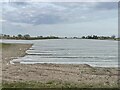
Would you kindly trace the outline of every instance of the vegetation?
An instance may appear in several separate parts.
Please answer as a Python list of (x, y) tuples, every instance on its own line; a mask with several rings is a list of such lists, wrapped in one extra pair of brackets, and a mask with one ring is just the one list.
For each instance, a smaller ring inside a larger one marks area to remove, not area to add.
[(0, 43), (0, 48), (5, 48), (10, 46), (14, 44), (2, 43)]
[(14, 36), (7, 35), (5, 34), (1, 34), (3, 35), (0, 35), (0, 38), (3, 39), (13, 39), (20, 40), (18, 39), (25, 40), (30, 40), (43, 39), (59, 39), (59, 37), (52, 36), (48, 36), (44, 37), (42, 36), (32, 37), (28, 34), (23, 35), (19, 34), (16, 36), (12, 35)]
[(92, 39), (105, 40), (120, 40), (120, 38), (116, 38), (116, 36), (115, 35), (109, 36), (103, 36), (91, 35), (79, 37), (63, 37), (49, 36), (44, 36), (46, 37), (42, 36), (34, 36), (36, 37), (31, 36), (28, 34), (23, 35), (19, 34), (16, 36), (12, 35), (14, 36), (7, 35), (5, 34), (1, 34), (0, 37), (2, 39), (13, 39), (20, 40), (18, 39), (25, 40), (31, 40), (44, 39)]
[(77, 84), (73, 83), (66, 82), (54, 81), (49, 81), (45, 83), (31, 81), (27, 81), (25, 82), (21, 82), (7, 83), (3, 83), (2, 86), (4, 88), (116, 88), (119, 86), (117, 85), (113, 85), (113, 86), (101, 84), (101, 83), (92, 84), (80, 83)]
[(93, 39), (106, 40), (110, 40), (108, 39), (113, 40), (120, 40), (120, 38), (116, 38), (116, 36), (115, 35), (109, 36), (101, 36), (93, 35), (90, 35), (86, 36), (82, 36), (82, 39)]

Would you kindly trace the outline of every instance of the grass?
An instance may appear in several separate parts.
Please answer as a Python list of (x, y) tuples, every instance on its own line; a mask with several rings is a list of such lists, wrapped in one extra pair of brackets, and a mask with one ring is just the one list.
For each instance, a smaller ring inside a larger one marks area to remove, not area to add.
[(6, 48), (12, 46), (10, 45), (14, 45), (15, 44), (4, 43), (0, 43), (0, 48)]
[(29, 81), (25, 82), (21, 82), (7, 83), (3, 83), (2, 86), (4, 88), (116, 88), (119, 86), (115, 85), (112, 86), (108, 85), (104, 85), (100, 83), (89, 84), (83, 83), (76, 84), (71, 82), (72, 83), (67, 82), (53, 81), (49, 81), (45, 83), (31, 81), (27, 82)]
[(45, 83), (37, 82), (33, 82), (35, 81), (31, 82), (33, 81), (29, 82), (22, 82), (8, 83), (3, 83), (3, 86), (1, 87), (6, 88), (61, 88), (59, 87), (66, 88), (71, 88), (76, 86), (69, 83), (65, 83), (64, 85), (60, 82), (50, 81)]

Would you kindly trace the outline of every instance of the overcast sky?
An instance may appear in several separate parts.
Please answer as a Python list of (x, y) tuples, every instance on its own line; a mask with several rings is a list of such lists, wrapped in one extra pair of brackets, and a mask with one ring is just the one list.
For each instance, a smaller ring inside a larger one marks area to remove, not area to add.
[(0, 8), (3, 8), (2, 12), (2, 15), (0, 15), (0, 22), (2, 22), (3, 29), (2, 32), (6, 34), (16, 35), (17, 34), (29, 34), (33, 36), (39, 35), (48, 36), (46, 35), (65, 36), (73, 36), (92, 35), (108, 35), (106, 36), (117, 35), (118, 33), (118, 3), (116, 2), (79, 2), (75, 3), (71, 2), (47, 2), (43, 3), (37, 2), (13, 2), (9, 3), (3, 3), (2, 7), (0, 4)]

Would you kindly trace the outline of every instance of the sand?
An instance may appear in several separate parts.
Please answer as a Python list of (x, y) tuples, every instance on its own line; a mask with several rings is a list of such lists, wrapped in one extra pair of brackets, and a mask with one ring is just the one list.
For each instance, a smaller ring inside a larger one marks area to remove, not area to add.
[(92, 87), (96, 86), (95, 87), (105, 86), (103, 87), (118, 87), (118, 68), (107, 68), (93, 67), (89, 65), (85, 64), (74, 65), (72, 64), (28, 64), (30, 65), (15, 63), (17, 64), (10, 64), (10, 61), (14, 58), (20, 57), (25, 55), (26, 53), (24, 52), (32, 46), (33, 45), (27, 44), (13, 44), (6, 48), (3, 48), (2, 53), (3, 51), (2, 56), (3, 65), (2, 70), (2, 81), (5, 82), (9, 83), (16, 82), (23, 82), (30, 81), (44, 83), (48, 83), (52, 81), (61, 83), (62, 84), (67, 83), (71, 83), (76, 85), (80, 87), (80, 85), (92, 86)]

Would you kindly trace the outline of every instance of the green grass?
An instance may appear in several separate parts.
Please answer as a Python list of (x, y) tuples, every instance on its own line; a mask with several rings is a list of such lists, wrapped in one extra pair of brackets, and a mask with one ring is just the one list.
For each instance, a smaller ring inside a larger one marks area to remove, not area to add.
[(4, 43), (0, 43), (0, 46), (5, 47), (7, 47), (11, 45), (12, 44)]
[(36, 82), (22, 82), (8, 83), (3, 83), (3, 86), (1, 87), (6, 88), (61, 88), (59, 87), (66, 88), (71, 88), (76, 86), (73, 84), (67, 83), (63, 84), (60, 82), (50, 81), (46, 83)]
[(109, 86), (111, 85), (103, 85), (102, 83), (98, 83), (97, 85), (97, 83), (91, 84), (82, 83), (76, 84), (71, 82), (71, 83), (66, 82), (54, 81), (49, 81), (45, 83), (30, 81), (28, 82), (21, 82), (7, 83), (3, 83), (2, 87), (5, 88), (117, 88), (117, 85)]
[(14, 45), (15, 44), (4, 43), (0, 43), (0, 48), (7, 48)]

